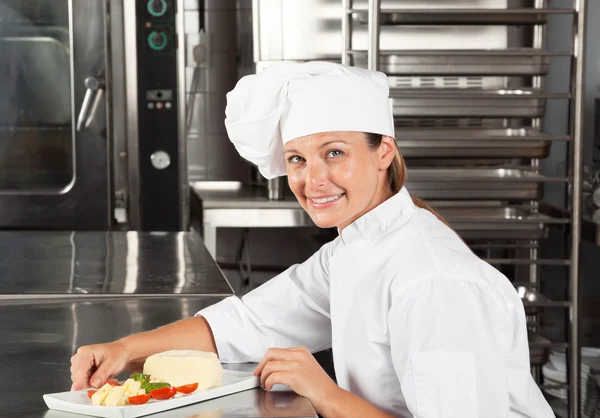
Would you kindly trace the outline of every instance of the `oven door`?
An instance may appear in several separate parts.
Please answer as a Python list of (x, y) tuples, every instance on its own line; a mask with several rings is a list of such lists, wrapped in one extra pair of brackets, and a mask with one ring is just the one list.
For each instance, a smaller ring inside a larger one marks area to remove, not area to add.
[(112, 223), (112, 198), (110, 172), (109, 104), (107, 100), (107, 13), (106, 0), (0, 0), (0, 228), (39, 229), (107, 229)]

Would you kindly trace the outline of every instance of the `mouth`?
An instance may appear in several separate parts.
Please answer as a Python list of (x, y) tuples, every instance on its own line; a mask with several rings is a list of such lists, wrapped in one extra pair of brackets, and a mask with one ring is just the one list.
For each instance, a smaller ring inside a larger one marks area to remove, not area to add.
[(307, 197), (307, 199), (312, 206), (320, 208), (331, 206), (338, 202), (346, 193), (342, 193), (340, 194), (332, 195), (328, 196), (316, 197)]

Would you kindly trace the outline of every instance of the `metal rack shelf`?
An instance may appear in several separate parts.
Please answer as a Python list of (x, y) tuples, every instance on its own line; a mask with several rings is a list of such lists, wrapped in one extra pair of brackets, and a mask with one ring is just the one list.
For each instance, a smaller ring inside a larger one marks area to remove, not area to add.
[(535, 128), (509, 129), (459, 128), (437, 128), (419, 129), (396, 127), (397, 144), (402, 150), (404, 158), (468, 158), (493, 156), (500, 159), (517, 158), (544, 158), (548, 156), (551, 145), (554, 141), (569, 141), (569, 136), (557, 136), (546, 134)]
[[(387, 8), (380, 11), (381, 25), (529, 25), (545, 24), (549, 15), (558, 14), (574, 15), (574, 9), (552, 8), (543, 9), (527, 8), (500, 9), (484, 8), (459, 8), (437, 9), (417, 9)], [(348, 13), (354, 15), (359, 23), (368, 24), (369, 10), (348, 9)]]
[(467, 168), (463, 167), (457, 168), (433, 167), (429, 168), (413, 167), (407, 179), (407, 187), (418, 196), (427, 200), (439, 199), (466, 200), (474, 199), (483, 200), (523, 200), (540, 199), (543, 194), (543, 184), (550, 182), (564, 183), (568, 179), (559, 177), (548, 177), (540, 174), (535, 171), (512, 168)]
[(570, 99), (570, 94), (547, 94), (535, 89), (511, 89), (489, 90), (448, 88), (393, 88), (390, 93), (394, 117), (410, 118), (419, 117), (452, 118), (538, 118), (544, 115), (547, 100), (554, 99)]
[[(380, 52), (379, 65), (380, 70), (391, 76), (411, 75), (434, 76), (524, 76), (547, 75), (551, 57), (570, 57), (572, 52), (546, 52), (531, 48), (513, 48), (501, 50), (391, 50)], [(353, 56), (353, 64), (362, 67), (367, 67), (367, 51), (352, 50), (347, 52)]]
[[(381, 71), (389, 75), (391, 103), (396, 121), (397, 143), (410, 167), (407, 186), (411, 192), (432, 204), (473, 248), (483, 253), (482, 259), (499, 268), (510, 267), (520, 274), (513, 281), (521, 294), (530, 326), (537, 331), (540, 313), (548, 309), (567, 309), (568, 337), (566, 342), (554, 343), (540, 336), (530, 344), (537, 369), (531, 371), (536, 378), (541, 376), (540, 367), (545, 361), (544, 349), (564, 348), (569, 350), (569, 382), (578, 382), (580, 374), (579, 305), (578, 267), (582, 186), (583, 62), (586, 0), (573, 0), (573, 8), (549, 8), (546, 0), (535, 0), (533, 8), (420, 8), (381, 7), (381, 0), (368, 0), (368, 8), (354, 8), (352, 0), (342, 0), (342, 63)], [(448, 45), (415, 50), (395, 49), (390, 43), (391, 26), (445, 26), (502, 26), (516, 30), (531, 27), (532, 38), (529, 44), (496, 49), (448, 49)], [(572, 51), (547, 51), (544, 40), (549, 17), (554, 15), (571, 16), (573, 25)], [(540, 270), (547, 266), (564, 267), (568, 273), (569, 299), (563, 301), (549, 300), (542, 295)], [(570, 130), (566, 135), (550, 135), (540, 130), (549, 100), (563, 100), (569, 102)], [(565, 94), (548, 94), (544, 88), (544, 76), (548, 74), (551, 58), (562, 57), (571, 59), (571, 87)], [(562, 140), (568, 147), (568, 177), (548, 177), (539, 174), (539, 160), (548, 157), (550, 145)], [(562, 228), (569, 238), (568, 256), (563, 259), (540, 258), (540, 243), (551, 226)], [(545, 211), (543, 201), (544, 183), (564, 184), (570, 199), (562, 211)], [(557, 389), (569, 389), (569, 418), (580, 418), (580, 387), (570, 383)], [(367, 30), (367, 50), (352, 48), (354, 26)], [(380, 33), (386, 29), (388, 50), (380, 49)], [(558, 388), (540, 383), (544, 391)]]

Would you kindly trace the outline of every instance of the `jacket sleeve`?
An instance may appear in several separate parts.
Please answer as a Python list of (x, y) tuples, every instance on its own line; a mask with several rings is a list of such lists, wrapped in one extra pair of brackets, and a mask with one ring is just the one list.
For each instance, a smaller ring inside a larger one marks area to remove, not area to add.
[(258, 362), (270, 347), (287, 348), (302, 346), (314, 352), (330, 347), (331, 341), (329, 278), (329, 263), (335, 240), (325, 245), (305, 262), (291, 267), (261, 286), (240, 298), (235, 296), (230, 297), (197, 313), (205, 318), (211, 327), (221, 361), (225, 363)]
[(389, 312), (388, 328), (393, 365), (397, 374), (407, 406), (415, 418), (504, 418), (511, 415), (542, 418), (554, 416), (530, 374), (527, 335), (523, 307), (516, 294), (507, 302), (506, 297), (486, 283), (450, 278), (424, 278), (404, 289), (396, 289)]

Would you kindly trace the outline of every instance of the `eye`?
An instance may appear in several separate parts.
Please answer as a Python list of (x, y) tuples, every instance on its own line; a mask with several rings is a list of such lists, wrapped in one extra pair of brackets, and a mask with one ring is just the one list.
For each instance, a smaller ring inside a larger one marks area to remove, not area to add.
[(328, 157), (332, 157), (333, 158), (338, 157), (344, 154), (344, 152), (340, 150), (336, 149), (332, 150), (330, 150), (327, 154)]
[(303, 158), (299, 156), (295, 155), (294, 156), (290, 156), (287, 161), (290, 163), (299, 163), (303, 161)]

